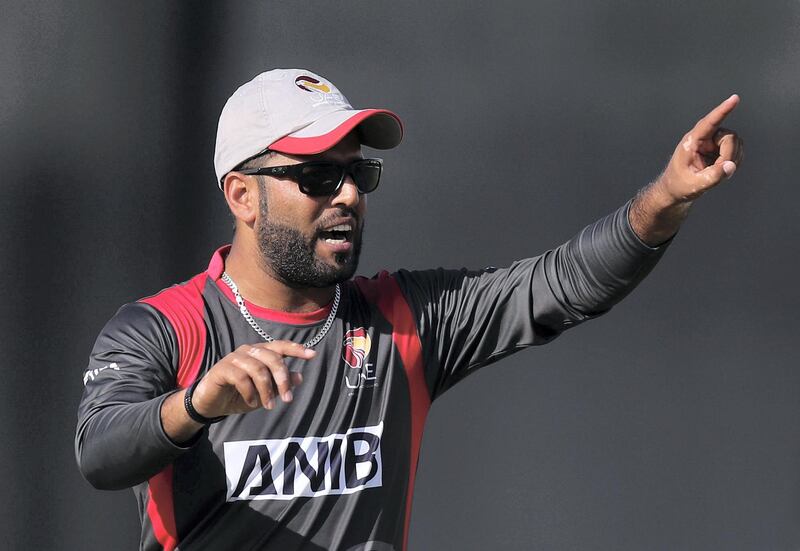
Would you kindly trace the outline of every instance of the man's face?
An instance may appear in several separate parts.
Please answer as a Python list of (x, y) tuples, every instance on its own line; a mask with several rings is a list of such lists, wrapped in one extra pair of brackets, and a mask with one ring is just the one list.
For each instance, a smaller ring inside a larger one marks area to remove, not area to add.
[[(331, 196), (313, 197), (303, 194), (294, 180), (260, 176), (259, 214), (255, 224), (256, 234), (262, 265), (279, 280), (292, 287), (325, 287), (350, 279), (356, 271), (361, 247), (366, 201), (366, 196), (359, 194), (349, 174), (340, 189)], [(275, 154), (267, 160), (266, 166), (290, 165), (311, 160), (329, 160), (345, 164), (362, 157), (360, 145), (356, 136), (351, 134), (333, 148), (317, 155), (301, 156)], [(331, 234), (330, 230), (335, 227), (342, 229), (348, 226), (349, 232)]]

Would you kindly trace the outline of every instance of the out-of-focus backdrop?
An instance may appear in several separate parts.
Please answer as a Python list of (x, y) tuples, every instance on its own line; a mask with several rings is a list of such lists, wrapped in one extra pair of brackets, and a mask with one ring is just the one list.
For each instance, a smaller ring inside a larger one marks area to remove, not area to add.
[(0, 248), (2, 387), (0, 406), (0, 467), (3, 471), (0, 527), (4, 549), (136, 550), (139, 524), (132, 492), (99, 492), (83, 481), (75, 465), (72, 441), (86, 358), (99, 330), (121, 305), (204, 270), (212, 251), (231, 237), (229, 217), (214, 177), (212, 158), (217, 118), (226, 99), (239, 85), (269, 67), (304, 67), (330, 78), (356, 106), (390, 107), (403, 117), (407, 131), (401, 148), (386, 153), (383, 187), (371, 198), (361, 273), (370, 275), (379, 269), (503, 265), (560, 244), (586, 224), (616, 208), (660, 172), (683, 133), (705, 112), (735, 91), (743, 100), (727, 123), (746, 141), (746, 160), (735, 178), (701, 199), (659, 266), (630, 297), (606, 316), (577, 328), (547, 346), (520, 353), (469, 378), (435, 402), (427, 424), (415, 494), (410, 549), (787, 550), (800, 548), (800, 371), (798, 363), (798, 126), (800, 115), (800, 2), (790, 1), (291, 2), (128, 2), (4, 1), (0, 21)]

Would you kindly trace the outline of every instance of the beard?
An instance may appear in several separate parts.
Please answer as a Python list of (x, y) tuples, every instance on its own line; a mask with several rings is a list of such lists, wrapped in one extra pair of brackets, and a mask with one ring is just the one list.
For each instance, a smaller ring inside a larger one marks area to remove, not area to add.
[[(349, 280), (357, 269), (361, 248), (363, 225), (358, 223), (358, 227), (353, 232), (353, 248), (351, 253), (340, 253), (334, 255), (335, 266), (325, 262), (316, 255), (316, 243), (320, 239), (318, 231), (310, 238), (295, 228), (270, 221), (267, 215), (266, 205), (262, 203), (260, 220), (256, 231), (261, 261), (264, 267), (273, 273), (279, 281), (292, 288), (305, 288), (310, 287), (323, 288)], [(347, 213), (352, 215), (354, 220), (358, 220), (354, 213)]]

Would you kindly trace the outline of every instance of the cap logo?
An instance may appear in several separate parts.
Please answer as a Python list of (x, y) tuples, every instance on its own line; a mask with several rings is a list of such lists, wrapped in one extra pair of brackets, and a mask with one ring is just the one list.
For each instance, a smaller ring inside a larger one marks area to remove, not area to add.
[(295, 84), (303, 90), (310, 92), (315, 92), (330, 93), (331, 89), (328, 85), (321, 83), (318, 79), (305, 75), (301, 75), (295, 79)]

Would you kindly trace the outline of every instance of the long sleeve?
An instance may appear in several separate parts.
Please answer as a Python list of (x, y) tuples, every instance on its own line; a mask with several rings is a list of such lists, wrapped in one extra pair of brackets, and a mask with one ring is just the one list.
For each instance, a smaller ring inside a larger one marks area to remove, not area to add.
[(564, 244), (538, 256), (518, 261), (505, 268), (489, 268), (477, 271), (440, 269), (414, 272), (401, 270), (395, 276), (414, 313), (422, 345), (428, 386), (434, 398), (473, 371), (523, 348), (551, 341), (566, 329), (603, 314), (632, 291), (661, 258), (669, 242), (653, 248), (643, 243), (631, 228), (628, 217), (631, 200), (614, 212), (586, 227)]
[(98, 489), (121, 489), (140, 483), (158, 472), (187, 449), (173, 443), (164, 432), (160, 417), (161, 403), (175, 387), (176, 361), (175, 356), (176, 344), (174, 332), (168, 322), (154, 309), (146, 304), (136, 303), (124, 305), (106, 325), (98, 337), (83, 377), (85, 387), (79, 407), (75, 443), (76, 458), (83, 476)]

